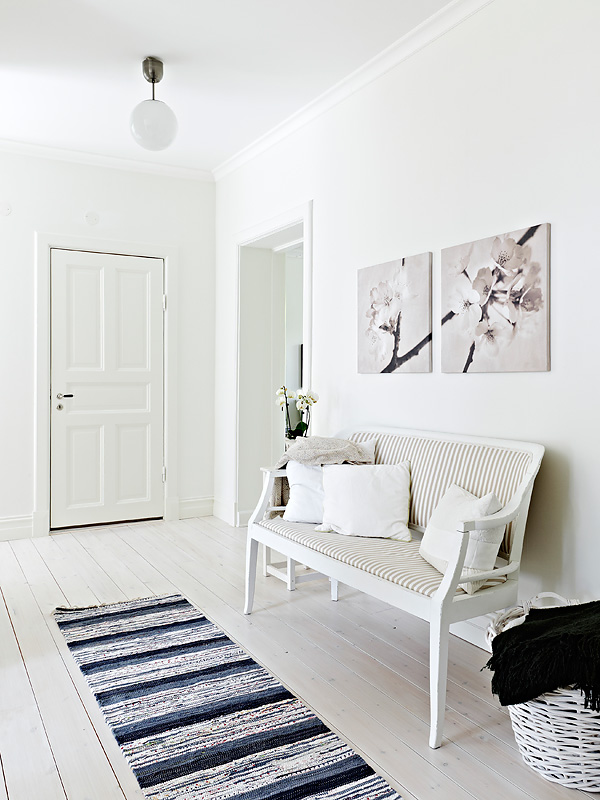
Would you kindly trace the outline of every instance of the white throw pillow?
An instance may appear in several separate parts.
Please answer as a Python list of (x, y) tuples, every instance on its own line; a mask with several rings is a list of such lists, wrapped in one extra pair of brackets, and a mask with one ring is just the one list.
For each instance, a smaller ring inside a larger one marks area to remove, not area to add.
[(330, 530), (347, 535), (395, 539), (402, 541), (411, 541), (411, 534), (407, 526), (410, 501), (410, 465), (408, 461), (395, 465), (332, 465), (323, 467), (324, 506), (322, 530)]
[(286, 466), (287, 477), (290, 490), (289, 499), (283, 514), (283, 519), (290, 522), (321, 523), (323, 519), (323, 502), (324, 494), (323, 489), (322, 466), (309, 466), (290, 460)]
[[(495, 494), (491, 493), (479, 498), (454, 483), (447, 490), (432, 513), (419, 549), (420, 555), (429, 563), (444, 574), (452, 553), (452, 543), (457, 541), (448, 532), (456, 531), (460, 522), (477, 520), (497, 512), (502, 506)], [(471, 531), (461, 579), (478, 572), (487, 571), (494, 567), (499, 548), (504, 535), (505, 525), (481, 530)], [(473, 594), (483, 585), (484, 581), (460, 583), (466, 593)]]

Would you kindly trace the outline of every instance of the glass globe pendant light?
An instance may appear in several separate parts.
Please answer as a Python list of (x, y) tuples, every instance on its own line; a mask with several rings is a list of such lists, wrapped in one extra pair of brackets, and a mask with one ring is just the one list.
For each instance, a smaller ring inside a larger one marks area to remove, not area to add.
[(175, 115), (168, 105), (161, 101), (155, 99), (155, 85), (163, 78), (163, 62), (155, 57), (146, 57), (142, 63), (142, 69), (145, 79), (152, 84), (152, 98), (141, 102), (134, 108), (130, 118), (130, 128), (134, 139), (144, 149), (157, 151), (167, 148), (173, 141), (177, 133), (178, 123)]

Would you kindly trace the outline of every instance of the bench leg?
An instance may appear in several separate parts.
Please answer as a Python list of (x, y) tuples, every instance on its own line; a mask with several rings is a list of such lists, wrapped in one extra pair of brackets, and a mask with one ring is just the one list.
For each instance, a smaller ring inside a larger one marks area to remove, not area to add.
[(434, 615), (430, 623), (430, 731), (429, 746), (434, 749), (439, 748), (442, 740), (445, 713), (448, 658), (449, 626), (440, 615)]
[(296, 561), (290, 558), (287, 558), (287, 580), (286, 582), (288, 591), (295, 591), (296, 573)]
[(258, 541), (249, 536), (247, 541), (246, 562), (245, 589), (245, 601), (244, 614), (250, 614), (252, 610), (255, 588), (258, 548)]
[(267, 568), (267, 567), (271, 562), (271, 548), (264, 545), (263, 548), (263, 576), (268, 578), (269, 574)]
[(338, 601), (338, 581), (332, 578), (329, 578), (330, 583), (331, 597), (331, 601)]

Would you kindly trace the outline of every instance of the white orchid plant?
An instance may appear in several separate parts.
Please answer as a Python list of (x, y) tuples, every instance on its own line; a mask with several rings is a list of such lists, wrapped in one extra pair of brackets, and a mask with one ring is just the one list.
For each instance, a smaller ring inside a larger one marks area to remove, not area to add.
[[(298, 437), (306, 436), (310, 425), (311, 409), (314, 404), (318, 401), (319, 397), (317, 393), (309, 389), (299, 389), (297, 393), (282, 386), (276, 392), (276, 402), (285, 413), (285, 434), (287, 439), (294, 439)], [(300, 415), (300, 420), (293, 429), (290, 419), (289, 401), (296, 401), (296, 407)]]

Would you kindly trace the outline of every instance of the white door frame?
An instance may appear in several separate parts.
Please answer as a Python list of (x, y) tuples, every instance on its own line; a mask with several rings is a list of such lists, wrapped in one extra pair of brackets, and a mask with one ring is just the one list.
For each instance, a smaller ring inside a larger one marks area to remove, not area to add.
[(51, 331), (50, 308), (51, 299), (50, 284), (50, 253), (52, 248), (160, 258), (164, 260), (164, 290), (167, 297), (167, 307), (164, 316), (164, 456), (166, 468), (164, 519), (179, 519), (177, 456), (177, 369), (178, 365), (177, 334), (177, 299), (178, 249), (173, 247), (35, 232), (35, 371), (34, 408), (34, 488), (33, 537), (48, 536), (50, 529), (50, 336)]
[(236, 357), (235, 390), (236, 405), (235, 414), (234, 482), (234, 492), (235, 496), (233, 512), (233, 518), (230, 523), (237, 526), (246, 522), (240, 519), (239, 496), (239, 484), (238, 475), (239, 463), (240, 345), (240, 311), (241, 295), (240, 288), (241, 248), (267, 236), (278, 232), (299, 223), (303, 223), (303, 319), (304, 349), (303, 353), (304, 383), (307, 387), (312, 385), (312, 292), (313, 282), (312, 259), (312, 234), (313, 205), (312, 200), (305, 204), (287, 211), (276, 217), (259, 224), (238, 234), (236, 238), (237, 260), (236, 283)]

